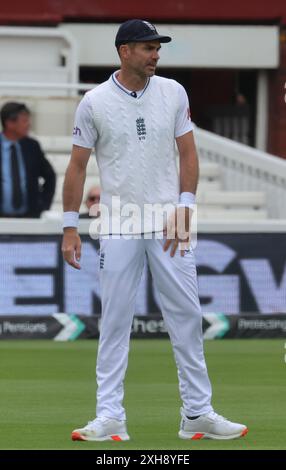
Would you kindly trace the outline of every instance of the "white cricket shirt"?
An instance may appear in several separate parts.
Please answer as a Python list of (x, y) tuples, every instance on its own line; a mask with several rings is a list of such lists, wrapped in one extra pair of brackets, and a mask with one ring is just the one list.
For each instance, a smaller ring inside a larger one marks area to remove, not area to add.
[[(116, 229), (109, 227), (109, 233), (128, 233), (127, 224), (121, 224), (127, 221), (130, 213), (130, 204), (134, 204), (136, 215), (132, 218), (133, 228), (138, 233), (163, 229), (154, 225), (150, 217), (144, 220), (144, 226), (137, 221), (143, 216), (146, 204), (177, 204), (179, 197), (179, 180), (176, 163), (175, 152), (175, 138), (179, 137), (192, 130), (193, 125), (190, 119), (188, 98), (183, 87), (176, 81), (156, 76), (152, 77), (137, 98), (130, 95), (126, 89), (122, 88), (113, 75), (108, 80), (91, 91), (86, 93), (76, 112), (73, 144), (88, 148), (94, 147), (99, 169), (101, 188), (101, 201), (111, 212), (112, 202), (112, 197), (120, 197), (120, 210), (116, 214), (113, 210), (112, 218), (120, 218), (120, 228), (115, 223)], [(119, 212), (125, 206), (125, 217), (120, 217)]]

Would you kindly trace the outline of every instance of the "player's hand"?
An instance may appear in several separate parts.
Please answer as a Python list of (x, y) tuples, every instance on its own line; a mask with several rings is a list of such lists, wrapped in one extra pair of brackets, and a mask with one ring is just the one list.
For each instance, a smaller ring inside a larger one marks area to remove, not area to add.
[(170, 217), (164, 230), (164, 234), (166, 235), (166, 240), (164, 246), (164, 251), (167, 251), (171, 245), (170, 257), (174, 257), (178, 247), (179, 248), (181, 256), (184, 256), (185, 250), (189, 248), (190, 244), (190, 230), (192, 210), (188, 207), (177, 207), (174, 214)]
[(62, 251), (64, 259), (66, 262), (76, 269), (82, 269), (79, 263), (81, 256), (81, 240), (79, 236), (76, 228), (68, 227), (64, 229), (62, 245)]

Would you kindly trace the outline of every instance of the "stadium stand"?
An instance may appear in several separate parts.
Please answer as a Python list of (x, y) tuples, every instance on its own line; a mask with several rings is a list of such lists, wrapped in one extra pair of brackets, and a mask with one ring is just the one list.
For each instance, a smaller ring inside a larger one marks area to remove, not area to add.
[[(62, 186), (71, 148), (71, 133), (75, 108), (80, 99), (78, 90), (92, 88), (92, 84), (83, 85), (76, 82), (79, 68), (75, 38), (69, 31), (55, 30), (48, 28), (23, 28), (5, 27), (0, 30), (1, 43), (6, 46), (0, 77), (0, 105), (7, 100), (20, 98), (31, 108), (33, 117), (33, 129), (55, 169), (58, 177), (55, 198), (50, 213), (44, 213), (43, 217), (60, 217), (62, 210)], [(281, 219), (286, 218), (286, 162), (276, 157), (196, 127), (195, 133), (200, 160), (200, 181), (198, 189), (198, 220), (221, 221), (245, 221), (246, 225), (254, 221)], [(89, 187), (100, 183), (95, 158), (91, 158), (88, 167), (84, 197)], [(16, 59), (17, 68), (9, 61), (12, 54)], [(30, 51), (29, 61), (23, 52), (28, 47)]]
[[(198, 217), (205, 219), (225, 219), (223, 218), (234, 219), (261, 220), (269, 218), (266, 203), (266, 194), (262, 191), (238, 190), (232, 191), (226, 190), (223, 179), (223, 169), (219, 163), (215, 163), (203, 161), (200, 170), (200, 182), (198, 190)], [(41, 144), (46, 152), (49, 160), (55, 169), (57, 176), (57, 187), (53, 205), (51, 209), (55, 216), (62, 211), (62, 189), (65, 171), (67, 167), (69, 159), (69, 151), (71, 147), (71, 139), (68, 137), (40, 137)], [(85, 186), (84, 196), (90, 187), (94, 185), (99, 185), (99, 176), (96, 161), (93, 155), (89, 161)], [(85, 210), (82, 205), (81, 210)], [(201, 131), (197, 129), (196, 133)]]

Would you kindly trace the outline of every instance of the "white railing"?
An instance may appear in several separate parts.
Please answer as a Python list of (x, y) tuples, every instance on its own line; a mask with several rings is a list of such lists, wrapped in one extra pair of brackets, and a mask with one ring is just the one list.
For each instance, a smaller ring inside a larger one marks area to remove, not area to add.
[(16, 91), (19, 89), (36, 90), (34, 89), (43, 90), (49, 89), (62, 90), (89, 90), (99, 85), (98, 84), (72, 83), (62, 83), (40, 82), (29, 82), (19, 81), (15, 82), (11, 81), (0, 81), (0, 91), (7, 88), (12, 88)]
[[(33, 235), (62, 234), (62, 216), (59, 212), (55, 214), (46, 212), (42, 214), (42, 218), (38, 219), (24, 219), (0, 218), (0, 235), (22, 234)], [(198, 222), (198, 233), (286, 233), (286, 220), (259, 220), (255, 220), (250, 224), (243, 221), (225, 220), (210, 221), (202, 220)], [(79, 226), (79, 232), (82, 234), (89, 234), (91, 220), (87, 219), (80, 219)]]
[(222, 173), (222, 177), (223, 189), (235, 191), (236, 190), (247, 190), (264, 191), (266, 195), (266, 201), (269, 217), (277, 219), (286, 219), (286, 161), (281, 158), (271, 155), (201, 129), (195, 128), (195, 138), (200, 158), (202, 162), (214, 162), (220, 165)]

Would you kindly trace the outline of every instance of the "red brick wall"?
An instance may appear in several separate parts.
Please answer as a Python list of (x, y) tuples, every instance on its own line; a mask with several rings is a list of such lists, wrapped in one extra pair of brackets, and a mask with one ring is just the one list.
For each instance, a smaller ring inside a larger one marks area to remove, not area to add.
[(286, 95), (286, 90), (285, 86), (286, 80), (286, 29), (281, 33), (280, 40), (280, 68), (269, 73), (269, 113), (268, 120), (269, 118), (268, 127), (269, 132), (268, 135), (268, 150), (269, 152), (282, 157), (286, 159), (286, 101), (285, 103)]
[(55, 23), (72, 20), (81, 21), (87, 20), (94, 21), (119, 21), (133, 17), (137, 17), (155, 21), (212, 22), (235, 22), (239, 23), (248, 22), (269, 22), (286, 24), (286, 0), (239, 0), (199, 0), (146, 0), (139, 2), (132, 0), (17, 0), (10, 2), (1, 0), (0, 15), (0, 24), (40, 24)]

